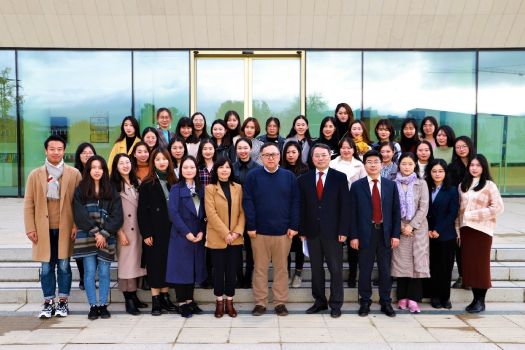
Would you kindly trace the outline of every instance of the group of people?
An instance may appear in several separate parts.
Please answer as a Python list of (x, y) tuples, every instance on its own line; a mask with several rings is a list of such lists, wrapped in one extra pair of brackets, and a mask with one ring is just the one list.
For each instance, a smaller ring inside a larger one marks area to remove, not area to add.
[[(329, 309), (332, 317), (339, 318), (344, 299), (343, 246), (348, 245), (348, 287), (358, 287), (360, 316), (368, 315), (371, 303), (373, 266), (377, 261), (380, 310), (388, 316), (395, 316), (391, 295), (393, 277), (397, 282), (397, 308), (418, 314), (422, 297), (429, 297), (433, 308), (451, 308), (450, 285), (455, 258), (461, 275), (456, 284), (472, 288), (473, 301), (465, 310), (473, 313), (485, 310), (485, 295), (490, 286), (490, 251), (497, 215), (503, 211), (501, 196), (491, 178), (486, 157), (476, 153), (470, 137), (456, 136), (448, 125), (439, 125), (434, 117), (424, 117), (418, 132), (417, 121), (407, 117), (402, 123), (399, 143), (395, 142), (395, 130), (389, 119), (379, 119), (374, 130), (378, 142), (371, 142), (366, 124), (355, 119), (349, 104), (342, 103), (320, 123), (319, 138), (311, 139), (306, 116), (297, 116), (287, 137), (280, 136), (280, 119), (273, 117), (266, 119), (264, 136), (257, 118), (241, 120), (237, 112), (228, 110), (223, 120), (215, 120), (208, 131), (205, 115), (198, 113), (179, 119), (174, 133), (171, 129), (173, 119), (169, 108), (157, 110), (158, 128), (146, 127), (140, 135), (139, 123), (132, 115), (122, 119), (121, 132), (106, 161), (89, 142), (78, 145), (74, 168), (64, 163), (66, 142), (53, 134), (45, 142), (45, 164), (31, 172), (27, 180), (24, 207), (26, 234), (33, 244), (33, 259), (42, 263), (41, 276), (44, 305), (39, 317), (67, 316), (72, 277), (69, 259), (75, 257), (80, 275), (80, 288), (85, 290), (90, 309), (88, 319), (109, 318), (110, 262), (118, 259), (118, 286), (125, 299), (127, 312), (137, 316), (148, 305), (137, 298), (138, 286), (152, 290), (151, 314), (157, 316), (167, 312), (187, 317), (203, 312), (194, 299), (194, 285), (211, 286), (216, 297), (215, 317), (238, 315), (233, 302), (236, 288), (252, 288), (255, 304), (252, 315), (264, 315), (268, 306), (269, 266), (273, 268), (272, 292), (275, 314), (286, 316), (289, 287), (301, 287), (305, 254), (310, 258), (314, 304), (305, 311), (310, 314)], [(325, 261), (330, 274), (330, 296), (325, 295)], [(169, 287), (175, 288), (176, 302), (170, 300)], [(290, 271), (293, 252), (295, 257), (294, 272)]]

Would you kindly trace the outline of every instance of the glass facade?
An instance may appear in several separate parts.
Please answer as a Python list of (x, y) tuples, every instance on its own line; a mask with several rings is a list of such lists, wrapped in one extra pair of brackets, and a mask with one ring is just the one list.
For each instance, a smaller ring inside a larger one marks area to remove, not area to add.
[[(264, 124), (266, 118), (273, 114), (282, 120), (281, 135), (287, 135), (292, 119), (301, 112), (301, 102), (305, 103), (312, 135), (317, 137), (320, 119), (327, 115), (333, 115), (336, 104), (346, 102), (351, 105), (357, 118), (361, 118), (372, 131), (378, 118), (390, 118), (398, 128), (404, 117), (411, 116), (419, 120), (428, 115), (436, 117), (440, 124), (449, 124), (458, 135), (467, 135), (476, 139), (478, 151), (486, 155), (491, 164), (494, 178), (503, 194), (525, 195), (525, 141), (520, 137), (525, 131), (525, 109), (520, 102), (525, 90), (525, 50), (391, 51), (306, 51), (304, 71), (298, 58), (268, 57), (252, 58), (247, 68), (247, 59), (220, 57), (195, 58), (195, 73), (190, 75), (190, 51), (176, 50), (145, 51), (121, 50), (0, 50), (0, 196), (15, 196), (23, 192), (23, 184), (29, 172), (44, 162), (43, 141), (51, 132), (64, 136), (68, 143), (66, 160), (72, 163), (76, 145), (85, 141), (93, 143), (100, 155), (107, 156), (118, 134), (122, 117), (135, 113), (142, 127), (155, 125), (155, 110), (161, 106), (172, 109), (175, 124), (179, 117), (193, 112), (192, 106), (206, 115), (210, 126), (212, 120), (222, 118), (226, 109), (236, 109), (244, 119), (244, 111), (248, 110)], [(301, 101), (301, 79), (305, 79), (305, 101)]]

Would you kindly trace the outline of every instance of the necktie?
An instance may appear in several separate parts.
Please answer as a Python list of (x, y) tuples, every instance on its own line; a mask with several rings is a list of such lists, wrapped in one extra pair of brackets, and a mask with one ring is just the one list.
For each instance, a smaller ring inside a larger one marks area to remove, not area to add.
[(372, 191), (372, 195), (373, 217), (373, 223), (374, 223), (378, 224), (382, 222), (382, 216), (381, 201), (379, 192), (377, 184), (378, 180), (374, 179), (375, 180), (371, 180), (374, 182)]
[(322, 176), (325, 174), (322, 172), (318, 172), (319, 175), (316, 188), (317, 190), (317, 196), (320, 201), (322, 198), (323, 193), (323, 189)]

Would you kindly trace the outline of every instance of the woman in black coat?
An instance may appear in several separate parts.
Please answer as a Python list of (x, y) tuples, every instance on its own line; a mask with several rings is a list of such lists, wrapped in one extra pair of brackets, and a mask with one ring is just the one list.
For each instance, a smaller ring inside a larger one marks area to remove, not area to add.
[(170, 301), (166, 279), (166, 271), (169, 239), (171, 227), (167, 207), (170, 188), (176, 181), (176, 177), (174, 173), (170, 155), (166, 149), (155, 149), (150, 156), (149, 167), (149, 173), (139, 188), (139, 199), (137, 212), (139, 228), (144, 242), (143, 247), (144, 260), (146, 265), (148, 281), (151, 288), (152, 298), (152, 315), (157, 316), (164, 310), (170, 312), (176, 311), (176, 306)]

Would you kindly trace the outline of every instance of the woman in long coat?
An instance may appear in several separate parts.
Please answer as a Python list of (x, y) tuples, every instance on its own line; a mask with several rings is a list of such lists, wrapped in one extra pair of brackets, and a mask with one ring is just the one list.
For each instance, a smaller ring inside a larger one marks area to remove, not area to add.
[(430, 277), (429, 266), (429, 244), (427, 216), (429, 204), (429, 194), (426, 182), (417, 176), (417, 161), (413, 153), (403, 153), (399, 160), (399, 170), (396, 179), (400, 200), (401, 218), (401, 233), (399, 247), (393, 250), (392, 261), (392, 276), (397, 278), (397, 291), (398, 307), (403, 310), (408, 308), (413, 313), (420, 313), (418, 302), (421, 301), (423, 292), (422, 279)]
[(203, 241), (205, 228), (204, 215), (204, 190), (200, 183), (197, 171), (197, 161), (191, 156), (187, 156), (182, 160), (180, 172), (180, 182), (171, 188), (169, 199), (169, 217), (172, 223), (170, 235), (167, 261), (166, 278), (167, 282), (175, 285), (176, 297), (182, 317), (189, 317), (203, 312), (193, 300), (194, 284), (203, 282), (207, 278), (205, 259), (205, 254)]

